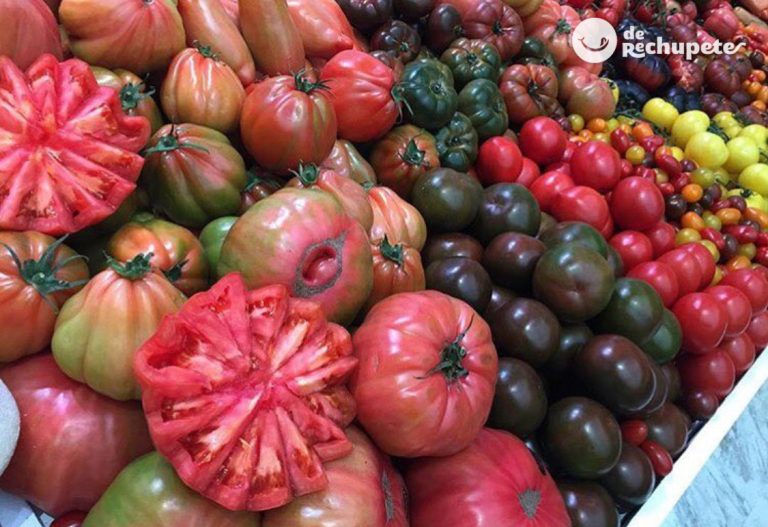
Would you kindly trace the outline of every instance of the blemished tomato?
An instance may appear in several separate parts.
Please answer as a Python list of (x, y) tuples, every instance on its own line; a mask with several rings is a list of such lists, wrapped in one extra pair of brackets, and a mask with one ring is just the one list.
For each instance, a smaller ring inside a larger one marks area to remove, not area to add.
[(47, 235), (31, 232), (0, 232), (0, 333), (3, 337), (0, 347), (0, 363), (9, 362), (43, 350), (50, 342), (59, 308), (88, 281), (89, 273), (84, 259), (63, 243), (63, 238), (57, 241)]
[(320, 80), (326, 83), (329, 89), (337, 119), (339, 137), (356, 142), (364, 142), (376, 139), (390, 130), (397, 120), (400, 111), (399, 104), (393, 95), (393, 89), (396, 80), (392, 69), (370, 55), (361, 51), (347, 50), (334, 56), (322, 69)]
[(647, 261), (636, 266), (628, 272), (627, 276), (645, 281), (655, 289), (661, 298), (666, 308), (670, 308), (678, 298), (679, 294), (679, 287), (677, 275), (672, 266), (661, 261)]
[(484, 428), (468, 448), (450, 457), (419, 459), (409, 466), (405, 476), (408, 487), (412, 527), (477, 527), (509, 525), (524, 527), (544, 526), (553, 527), (565, 527), (571, 525), (564, 503), (550, 474), (517, 437), (506, 432)]
[(512, 139), (502, 136), (498, 136), (485, 141), (479, 149), (477, 161), (475, 167), (480, 181), (485, 187), (498, 183), (509, 183), (517, 180), (523, 167), (523, 157), (519, 147)]
[(642, 263), (649, 262), (653, 257), (653, 246), (650, 240), (643, 233), (636, 231), (624, 231), (615, 235), (610, 239), (609, 243), (619, 254), (622, 260), (625, 271), (632, 272), (630, 271)]
[(284, 505), (296, 496), (322, 490), (328, 483), (321, 463), (348, 455), (352, 447), (342, 430), (354, 418), (354, 402), (343, 384), (356, 365), (349, 334), (342, 327), (327, 322), (318, 303), (290, 297), (288, 288), (281, 284), (248, 291), (241, 276), (233, 273), (220, 280), (213, 288), (190, 299), (177, 314), (165, 318), (156, 334), (147, 341), (135, 355), (134, 369), (141, 388), (143, 405), (152, 438), (159, 452), (169, 459), (182, 480), (190, 487), (230, 510), (264, 510)]
[(686, 243), (680, 246), (681, 249), (687, 251), (695, 257), (701, 271), (701, 280), (697, 289), (703, 289), (711, 283), (716, 271), (715, 261), (712, 255), (706, 247), (700, 243)]
[(300, 72), (293, 76), (285, 75), (271, 78), (252, 87), (248, 92), (242, 109), (240, 129), (244, 145), (259, 165), (269, 170), (284, 172), (297, 169), (300, 163), (321, 164), (331, 152), (337, 136), (337, 121), (331, 98), (327, 93), (328, 89), (321, 83), (311, 81)]
[(119, 95), (112, 89), (99, 86), (86, 62), (71, 60), (59, 63), (52, 55), (43, 55), (24, 73), (6, 57), (0, 57), (0, 95), (6, 109), (0, 118), (0, 132), (5, 138), (0, 146), (0, 229), (17, 231), (32, 230), (52, 235), (76, 232), (103, 220), (113, 213), (134, 189), (144, 161), (137, 153), (146, 144), (150, 131), (149, 121), (142, 117), (125, 115), (121, 107)]
[(557, 121), (548, 117), (535, 117), (524, 124), (519, 134), (519, 143), (523, 154), (540, 165), (547, 165), (561, 160), (567, 145), (567, 135)]
[(346, 323), (351, 322), (368, 297), (372, 286), (373, 272), (370, 245), (366, 232), (359, 222), (346, 213), (337, 199), (323, 190), (313, 189), (286, 188), (252, 206), (233, 226), (223, 243), (218, 266), (218, 277), (233, 272), (240, 272), (249, 288), (257, 288), (280, 283), (289, 288), (293, 296), (309, 299), (319, 303), (330, 320)]
[(149, 255), (139, 255), (124, 264), (113, 260), (108, 261), (109, 268), (92, 278), (85, 288), (66, 302), (59, 313), (51, 344), (53, 355), (60, 368), (70, 377), (89, 386), (98, 392), (117, 400), (140, 399), (140, 391), (132, 370), (134, 352), (156, 331), (163, 317), (176, 312), (186, 300), (185, 296), (160, 274), (152, 272)]
[(728, 314), (728, 323), (726, 331), (726, 337), (734, 337), (745, 332), (752, 318), (752, 306), (748, 297), (735, 287), (721, 284), (707, 289), (706, 292), (711, 295), (721, 302)]
[(660, 221), (654, 226), (644, 231), (644, 233), (652, 243), (654, 251), (654, 257), (658, 258), (675, 248), (675, 236), (676, 232), (674, 227), (665, 221)]
[(575, 184), (570, 176), (563, 172), (557, 171), (550, 171), (544, 173), (531, 184), (530, 190), (538, 202), (542, 211), (546, 212), (550, 212), (558, 194), (575, 186)]
[(63, 56), (62, 44), (56, 19), (50, 9), (43, 0), (34, 0), (22, 3), (4, 0), (0, 6), (4, 19), (4, 29), (0, 37), (0, 56), (7, 56), (22, 69), (25, 69), (42, 55), (51, 54), (60, 60)]
[(735, 366), (729, 355), (723, 351), (715, 350), (702, 355), (690, 354), (682, 355), (678, 360), (677, 364), (683, 387), (685, 392), (701, 392), (714, 394), (721, 400), (730, 393), (734, 386), (736, 374)]
[(680, 297), (672, 309), (680, 324), (683, 332), (683, 349), (692, 354), (703, 354), (708, 353), (720, 344), (724, 337), (728, 323), (728, 314), (725, 308), (717, 298), (706, 293), (690, 293)]
[(408, 199), (416, 180), (430, 169), (440, 167), (440, 162), (435, 137), (427, 131), (412, 125), (404, 125), (393, 129), (374, 145), (369, 159), (379, 182), (394, 190), (401, 198)]
[(523, 162), (522, 169), (515, 182), (528, 188), (530, 188), (533, 182), (538, 179), (541, 174), (540, 172), (539, 165), (528, 157), (523, 157)]
[(731, 338), (727, 338), (719, 345), (718, 350), (725, 352), (730, 358), (734, 364), (737, 377), (744, 373), (751, 367), (755, 360), (756, 356), (756, 346), (750, 337), (746, 332)]
[(6, 384), (17, 403), (22, 416), (19, 440), (15, 455), (0, 480), (0, 488), (29, 501), (50, 515), (56, 516), (74, 510), (89, 511), (123, 467), (139, 456), (151, 450), (152, 446), (141, 407), (135, 402), (117, 402), (96, 393), (86, 386), (69, 379), (57, 366), (52, 356), (46, 353), (23, 359), (0, 369), (0, 379)]
[(619, 228), (643, 231), (651, 228), (664, 218), (665, 205), (663, 196), (655, 183), (644, 178), (634, 176), (620, 180), (613, 190), (610, 201), (611, 215)]
[(570, 161), (571, 167), (571, 176), (577, 185), (584, 185), (604, 193), (614, 188), (621, 178), (621, 159), (617, 151), (612, 147), (600, 141), (589, 141), (577, 148)]
[(590, 225), (602, 233), (605, 226), (611, 219), (608, 204), (604, 196), (597, 191), (590, 187), (578, 185), (564, 190), (557, 194), (552, 203), (551, 214), (559, 221), (580, 221)]
[(368, 198), (372, 208), (374, 217), (374, 222), (369, 234), (370, 240), (374, 243), (381, 240), (386, 236), (392, 244), (402, 243), (415, 249), (421, 251), (426, 241), (427, 235), (426, 223), (420, 212), (412, 205), (397, 195), (392, 189), (382, 186), (377, 186), (368, 190)]
[(752, 306), (752, 313), (756, 315), (766, 310), (768, 306), (768, 280), (764, 274), (758, 271), (751, 269), (742, 269), (727, 274), (720, 283), (720, 285), (729, 285), (738, 289), (748, 297)]
[(386, 453), (403, 457), (444, 456), (456, 453), (469, 445), (483, 426), (491, 409), (497, 372), (498, 361), (489, 326), (468, 304), (436, 291), (425, 291), (391, 296), (374, 306), (354, 336), (354, 348), (360, 364), (351, 381), (351, 390), (357, 402), (358, 420), (379, 447)]

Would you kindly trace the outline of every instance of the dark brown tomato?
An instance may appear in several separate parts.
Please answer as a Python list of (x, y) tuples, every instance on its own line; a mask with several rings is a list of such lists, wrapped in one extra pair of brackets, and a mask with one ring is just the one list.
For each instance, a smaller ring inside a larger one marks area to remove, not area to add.
[(518, 298), (509, 302), (498, 310), (490, 321), (494, 342), (500, 355), (518, 358), (525, 361), (535, 367), (539, 367), (546, 363), (555, 352), (559, 343), (560, 325), (556, 317), (545, 305), (538, 301), (525, 298)]
[(394, 0), (394, 5), (396, 13), (403, 19), (410, 22), (415, 22), (430, 14), (434, 7), (437, 0)]
[(476, 239), (469, 235), (461, 233), (445, 233), (433, 235), (429, 237), (422, 251), (422, 262), (425, 267), (436, 261), (457, 257), (468, 258), (480, 262), (483, 257), (483, 247)]
[(467, 258), (449, 258), (442, 260), (435, 261), (426, 268), (426, 288), (439, 291), (465, 302), (481, 314), (486, 308), (491, 298), (492, 284), (490, 277), (481, 264), (474, 260)]
[(682, 395), (681, 381), (679, 372), (675, 364), (670, 362), (661, 366), (661, 370), (666, 380), (668, 391), (667, 400), (671, 402), (679, 401)]
[(559, 342), (558, 346), (554, 354), (550, 358), (545, 365), (546, 372), (555, 378), (561, 377), (570, 372), (573, 358), (592, 339), (593, 333), (586, 324), (574, 324), (572, 325), (565, 325), (561, 327)]
[(499, 369), (493, 404), (489, 418), (488, 426), (506, 430), (522, 438), (527, 437), (538, 429), (545, 418), (548, 406), (546, 392), (542, 380), (533, 368), (523, 361), (512, 358), (500, 358), (499, 363)]
[(397, 20), (391, 20), (379, 28), (371, 37), (371, 48), (374, 50), (382, 50), (394, 53), (396, 57), (405, 63), (409, 62), (415, 59), (421, 49), (421, 39), (419, 33), (412, 27), (403, 21)]
[(677, 406), (671, 403), (666, 403), (655, 412), (644, 419), (649, 428), (648, 438), (662, 446), (675, 458), (679, 456), (683, 451), (686, 448), (691, 425), (691, 419), (684, 411)]
[(377, 28), (392, 18), (393, 12), (393, 0), (337, 0), (337, 2), (352, 25), (361, 31), (368, 32)]
[(564, 502), (572, 523), (572, 527), (619, 527), (619, 516), (614, 502), (610, 495), (601, 485), (591, 482), (559, 482), (558, 486), (563, 497)]
[(516, 295), (511, 291), (495, 284), (492, 287), (491, 298), (483, 314), (483, 318), (486, 320), (490, 320), (494, 317), (496, 312), (510, 301), (516, 298)]
[(547, 249), (543, 242), (528, 235), (514, 232), (508, 232), (496, 236), (487, 247), (483, 255), (482, 262), (495, 283), (511, 289), (520, 293), (526, 293), (530, 291), (535, 266), (541, 256)]
[(457, 9), (451, 5), (447, 4), (440, 4), (433, 10), (428, 19), (425, 34), (425, 39), (428, 47), (438, 54), (440, 54), (449, 47), (452, 42), (463, 35), (462, 22), (461, 17)]
[(654, 489), (655, 483), (655, 474), (649, 458), (640, 448), (624, 441), (622, 445), (622, 452), (618, 462), (606, 475), (600, 478), (600, 482), (619, 505), (625, 508), (638, 507), (647, 501)]
[(534, 236), (539, 232), (541, 213), (538, 203), (530, 191), (521, 185), (514, 183), (498, 183), (485, 189), (483, 195), (472, 230), (480, 241), (486, 244), (498, 235), (510, 231)]

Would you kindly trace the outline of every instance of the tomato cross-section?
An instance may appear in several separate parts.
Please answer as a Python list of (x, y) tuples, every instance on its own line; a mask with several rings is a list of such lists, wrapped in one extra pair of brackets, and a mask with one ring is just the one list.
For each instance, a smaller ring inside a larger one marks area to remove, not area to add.
[(248, 292), (239, 273), (227, 275), (208, 291), (192, 297), (178, 314), (166, 318), (152, 338), (137, 352), (134, 369), (143, 391), (143, 405), (157, 450), (169, 459), (184, 483), (223, 506), (233, 510), (265, 510), (284, 505), (295, 497), (325, 488), (327, 480), (322, 463), (348, 455), (352, 447), (343, 430), (354, 418), (355, 402), (344, 383), (356, 365), (350, 335), (342, 327), (328, 322), (315, 302), (290, 297), (286, 286), (271, 286)]

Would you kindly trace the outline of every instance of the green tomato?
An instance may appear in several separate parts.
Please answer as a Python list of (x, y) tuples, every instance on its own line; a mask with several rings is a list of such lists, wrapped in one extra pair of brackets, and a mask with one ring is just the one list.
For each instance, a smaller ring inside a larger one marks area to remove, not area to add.
[(707, 168), (702, 167), (694, 170), (691, 174), (691, 181), (696, 184), (697, 184), (703, 188), (707, 188), (715, 184), (716, 180), (715, 176), (715, 172)]
[(746, 168), (751, 165), (759, 162), (760, 156), (759, 149), (753, 139), (743, 136), (731, 139), (727, 144), (729, 155), (728, 159), (723, 167), (730, 173), (740, 173)]
[(698, 166), (710, 168), (719, 168), (728, 160), (729, 154), (729, 150), (724, 140), (714, 133), (703, 131), (691, 136), (686, 145), (685, 151), (686, 157), (696, 162)]
[(475, 161), (478, 153), (478, 136), (469, 118), (458, 111), (446, 126), (437, 131), (435, 135), (436, 144), (441, 166), (453, 169), (465, 173)]
[(743, 244), (739, 246), (737, 250), (737, 254), (745, 257), (751, 261), (755, 258), (757, 249), (755, 243), (746, 243), (748, 244)]
[(440, 129), (448, 123), (457, 109), (458, 103), (458, 97), (453, 84), (453, 75), (449, 67), (439, 61), (431, 59), (421, 59), (408, 64), (402, 74), (401, 82), (406, 111), (410, 121), (417, 126), (432, 130)]
[(710, 120), (707, 114), (698, 110), (693, 110), (681, 114), (674, 123), (671, 131), (674, 144), (684, 149), (691, 137), (698, 133), (706, 131), (710, 125)]
[(656, 97), (647, 101), (642, 110), (642, 114), (644, 118), (657, 126), (666, 130), (671, 130), (679, 116), (679, 112), (673, 105), (661, 98)]
[(676, 233), (675, 237), (676, 245), (680, 246), (688, 243), (697, 242), (701, 240), (701, 236), (699, 232), (692, 228), (683, 228)]
[(705, 223), (707, 227), (712, 228), (718, 231), (722, 230), (722, 222), (718, 216), (709, 211), (705, 211), (702, 217), (703, 217)]
[(209, 223), (201, 232), (199, 238), (202, 244), (211, 269), (216, 269), (224, 241), (227, 235), (238, 218), (235, 216), (226, 216), (217, 219)]
[(768, 196), (768, 165), (763, 163), (756, 163), (744, 169), (739, 176), (738, 183), (743, 187), (758, 193), (764, 196)]
[(748, 137), (754, 140), (755, 144), (761, 149), (768, 147), (768, 130), (765, 126), (757, 124), (752, 124), (744, 127), (739, 135), (743, 137)]
[(485, 79), (476, 79), (468, 83), (461, 91), (458, 97), (458, 110), (469, 118), (480, 140), (484, 140), (494, 136), (502, 135), (507, 130), (509, 123), (509, 119), (504, 98), (495, 82)]

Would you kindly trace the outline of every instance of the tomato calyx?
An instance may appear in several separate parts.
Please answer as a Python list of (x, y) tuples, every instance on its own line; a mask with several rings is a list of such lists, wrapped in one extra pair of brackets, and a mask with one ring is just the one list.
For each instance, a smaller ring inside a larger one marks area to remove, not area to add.
[(208, 149), (200, 145), (188, 142), (180, 141), (175, 126), (172, 126), (168, 134), (159, 138), (156, 145), (150, 148), (146, 148), (143, 152), (144, 158), (155, 153), (160, 153), (171, 152), (179, 149), (186, 148), (199, 150), (208, 154)]
[(298, 73), (294, 74), (295, 87), (297, 90), (310, 95), (314, 90), (328, 90), (329, 88), (325, 81), (319, 80), (315, 82), (305, 76), (307, 70), (302, 69)]
[(314, 164), (309, 164), (305, 165), (300, 162), (297, 170), (291, 170), (290, 172), (299, 179), (303, 187), (310, 187), (316, 184), (319, 178), (320, 170), (318, 166)]
[(458, 335), (456, 339), (445, 347), (441, 352), (441, 360), (437, 365), (426, 373), (425, 378), (436, 373), (442, 373), (446, 378), (448, 382), (453, 382), (457, 380), (468, 376), (469, 372), (462, 364), (463, 359), (467, 356), (467, 350), (460, 344), (469, 330), (474, 320), (474, 316), (466, 329)]
[(555, 34), (569, 34), (572, 32), (572, 28), (566, 19), (562, 18), (557, 21), (555, 28)]
[(84, 255), (74, 255), (61, 261), (57, 265), (52, 265), (57, 251), (64, 242), (68, 236), (63, 236), (55, 241), (44, 251), (39, 260), (30, 259), (22, 262), (15, 251), (7, 244), (2, 244), (8, 252), (17, 268), (22, 279), (37, 291), (56, 313), (58, 309), (48, 296), (54, 293), (80, 287), (86, 284), (89, 280), (80, 280), (72, 282), (58, 279), (55, 274), (62, 268), (74, 261), (80, 259), (88, 260)]
[(111, 257), (105, 251), (104, 255), (106, 259), (108, 266), (120, 276), (129, 280), (134, 281), (138, 280), (142, 278), (151, 271), (151, 260), (154, 255), (153, 253), (137, 254), (132, 260), (125, 262), (120, 262)]
[(414, 139), (411, 139), (406, 146), (405, 150), (399, 154), (401, 160), (410, 165), (417, 167), (424, 167), (429, 168), (429, 163), (425, 160), (426, 156), (426, 152), (420, 149)]
[(155, 89), (153, 87), (149, 87), (143, 82), (139, 83), (126, 83), (121, 89), (119, 94), (122, 110), (126, 112), (136, 109), (143, 99), (151, 96), (155, 93)]
[(217, 61), (220, 61), (219, 57), (219, 53), (215, 52), (211, 46), (204, 45), (200, 42), (198, 40), (194, 40), (193, 43), (194, 48), (204, 57), (210, 59)]
[(164, 276), (172, 283), (174, 283), (181, 279), (184, 267), (189, 261), (185, 259), (186, 260), (181, 261), (170, 268), (162, 271)]
[(389, 243), (387, 235), (385, 235), (379, 246), (382, 256), (389, 260), (394, 262), (401, 267), (404, 261), (404, 252), (402, 243), (393, 245)]
[(536, 513), (542, 498), (541, 494), (539, 491), (532, 489), (526, 489), (526, 490), (518, 494), (518, 500), (521, 507), (529, 519), (532, 519), (536, 517)]

